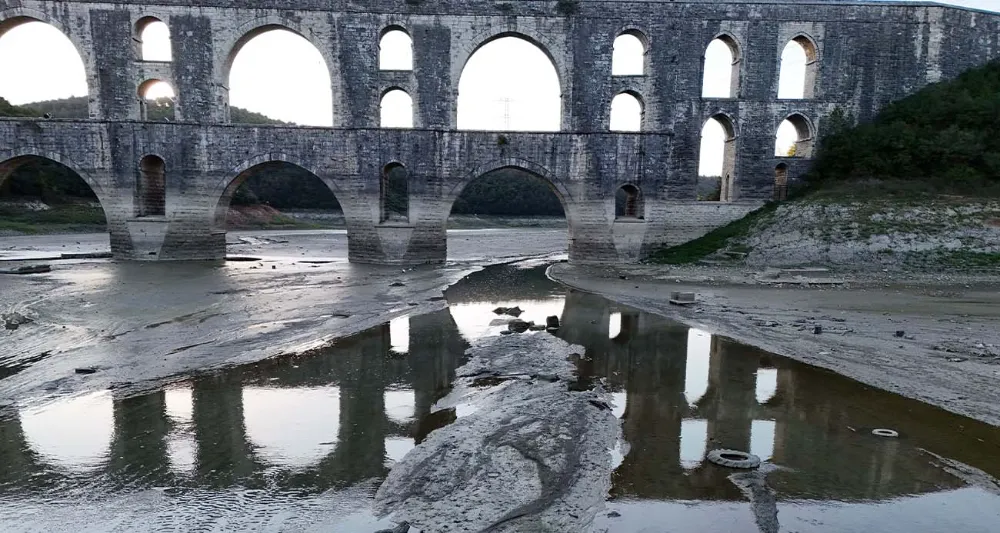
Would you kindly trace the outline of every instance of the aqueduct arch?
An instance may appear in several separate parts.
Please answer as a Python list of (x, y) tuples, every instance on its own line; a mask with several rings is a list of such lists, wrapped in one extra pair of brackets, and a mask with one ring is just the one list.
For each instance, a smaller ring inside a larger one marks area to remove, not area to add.
[[(68, 36), (83, 60), (88, 80), (90, 120), (0, 118), (0, 144), (20, 153), (60, 153), (89, 175), (107, 213), (115, 256), (125, 259), (217, 259), (224, 256), (224, 243), (212, 227), (220, 199), (245, 160), (279, 154), (320, 176), (342, 202), (348, 222), (351, 260), (402, 263), (440, 262), (445, 259), (444, 221), (461, 185), (471, 179), (469, 170), (500, 162), (534, 161), (560, 190), (572, 225), (574, 261), (632, 261), (660, 246), (682, 242), (741, 216), (774, 196), (776, 170), (781, 164), (790, 185), (807, 170), (811, 159), (807, 144), (822, 138), (825, 118), (840, 108), (863, 121), (873, 118), (883, 106), (914, 91), (1000, 57), (1000, 15), (934, 4), (776, 0), (763, 3), (738, 0), (577, 0), (573, 2), (482, 4), (446, 0), (413, 4), (377, 0), (362, 10), (337, 1), (320, 6), (310, 0), (263, 0), (249, 9), (226, 0), (110, 5), (96, 0), (68, 0), (55, 9), (49, 0), (19, 0), (18, 6), (0, 10), (0, 33), (29, 19), (47, 22)], [(254, 35), (275, 28), (290, 30), (310, 42), (323, 55), (330, 80), (334, 127), (259, 126), (228, 123), (228, 80), (234, 54)], [(510, 35), (528, 40), (548, 57), (559, 81), (560, 119), (558, 132), (468, 131), (456, 128), (457, 91), (466, 63), (485, 44)], [(705, 119), (725, 115), (730, 123), (726, 157), (734, 169), (728, 202), (698, 202), (698, 148)], [(139, 159), (153, 153), (164, 161), (165, 214), (134, 219)], [(409, 217), (391, 227), (381, 224), (378, 210), (383, 167), (394, 160), (406, 165)], [(148, 79), (164, 79), (176, 90), (177, 119), (169, 122), (140, 120), (135, 90)], [(788, 42), (806, 44), (805, 70), (813, 92), (798, 100), (779, 98), (780, 55)], [(706, 45), (722, 38), (733, 52), (730, 98), (703, 97)], [(167, 23), (173, 40), (171, 62), (143, 61), (133, 53), (137, 23), (149, 16)], [(412, 99), (413, 129), (379, 128), (380, 98), (391, 88), (400, 88)], [(644, 105), (641, 131), (609, 132), (610, 102), (620, 93), (637, 94)], [(379, 68), (381, 39), (395, 27), (406, 31), (412, 51), (410, 70)], [(643, 70), (618, 77), (613, 71), (614, 39), (641, 31)], [(775, 156), (775, 121), (799, 115), (808, 119), (794, 157)], [(616, 221), (613, 196), (622, 183), (640, 186), (644, 219)], [(624, 242), (641, 254), (623, 254)]]

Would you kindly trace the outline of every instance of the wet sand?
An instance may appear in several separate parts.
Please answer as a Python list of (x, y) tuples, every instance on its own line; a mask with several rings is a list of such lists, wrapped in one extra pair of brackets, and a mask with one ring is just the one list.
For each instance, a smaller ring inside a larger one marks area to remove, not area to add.
[[(1000, 356), (1000, 330), (1000, 280), (989, 276), (927, 275), (894, 280), (887, 274), (849, 274), (846, 285), (829, 287), (770, 286), (754, 283), (749, 272), (720, 268), (639, 266), (612, 268), (555, 264), (548, 272), (553, 279), (574, 287), (790, 358), (834, 371), (852, 379), (995, 425), (1000, 425)], [(700, 303), (689, 308), (669, 304), (671, 291), (698, 292)]]

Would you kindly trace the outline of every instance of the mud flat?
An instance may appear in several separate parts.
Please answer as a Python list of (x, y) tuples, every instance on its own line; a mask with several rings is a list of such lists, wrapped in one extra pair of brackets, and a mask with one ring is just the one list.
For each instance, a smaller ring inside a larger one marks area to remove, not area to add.
[[(559, 282), (784, 356), (840, 373), (853, 379), (995, 425), (1000, 425), (1000, 306), (1000, 278), (987, 275), (915, 275), (903, 281), (899, 274), (873, 273), (850, 273), (843, 283), (810, 285), (800, 280), (782, 284), (761, 283), (757, 271), (718, 267), (631, 266), (614, 269), (558, 264), (551, 267), (548, 275)], [(683, 307), (669, 304), (670, 294), (676, 291), (697, 292), (699, 304)]]
[(0, 330), (3, 348), (0, 353), (0, 402), (30, 402), (35, 398), (116, 387), (124, 392), (187, 373), (252, 362), (282, 354), (305, 351), (371, 327), (400, 315), (424, 313), (444, 307), (442, 289), (483, 266), (527, 256), (565, 253), (566, 233), (559, 230), (474, 230), (449, 232), (450, 263), (442, 267), (403, 268), (348, 264), (344, 231), (278, 231), (230, 233), (230, 254), (243, 260), (220, 263), (120, 263), (108, 260), (52, 260), (64, 253), (98, 253), (107, 250), (107, 235), (51, 235), (0, 239), (0, 257), (5, 268), (49, 262), (50, 273), (0, 277), (0, 313), (20, 313), (32, 322), (15, 330)]

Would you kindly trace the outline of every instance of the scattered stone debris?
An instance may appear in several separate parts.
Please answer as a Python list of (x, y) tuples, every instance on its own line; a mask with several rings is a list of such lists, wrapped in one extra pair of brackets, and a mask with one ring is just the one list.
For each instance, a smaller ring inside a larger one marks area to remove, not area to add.
[(517, 306), (512, 307), (498, 307), (492, 311), (498, 315), (506, 315), (516, 317), (520, 316), (524, 312)]
[(693, 292), (685, 292), (675, 291), (670, 294), (669, 303), (676, 305), (689, 305), (697, 303), (696, 294)]
[(39, 265), (32, 265), (22, 266), (4, 270), (0, 270), (0, 274), (23, 275), (29, 274), (46, 273), (51, 272), (51, 266), (47, 264), (43, 264)]
[(16, 330), (21, 326), (33, 322), (33, 320), (17, 312), (13, 312), (0, 315), (5, 329), (10, 330)]
[(89, 259), (109, 259), (113, 257), (112, 252), (64, 252), (60, 254), (60, 258), (64, 260)]
[(530, 329), (533, 324), (534, 323), (525, 321), (518, 319), (508, 322), (508, 330), (518, 333), (522, 333)]

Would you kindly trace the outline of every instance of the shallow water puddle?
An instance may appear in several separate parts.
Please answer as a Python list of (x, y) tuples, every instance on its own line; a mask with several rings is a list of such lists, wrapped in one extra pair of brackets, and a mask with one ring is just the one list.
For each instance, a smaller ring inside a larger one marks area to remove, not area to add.
[[(496, 306), (522, 308), (520, 319), (542, 323), (549, 314), (562, 317), (558, 337), (587, 349), (577, 365), (581, 380), (607, 388), (614, 399), (613, 412), (621, 419), (623, 443), (608, 456), (616, 464), (607, 511), (598, 514), (595, 531), (778, 531), (779, 524), (766, 521), (776, 510), (781, 531), (996, 531), (1000, 522), (1000, 490), (988, 477), (1000, 477), (1000, 430), (809, 367), (583, 293), (569, 291), (545, 279), (543, 269), (502, 266), (471, 275), (447, 291), (448, 310), (400, 318), (317, 351), (193, 377), (145, 395), (119, 398), (114, 391), (100, 391), (14, 411), (0, 422), (0, 531), (136, 531), (189, 530), (194, 523), (217, 531), (373, 531), (380, 528), (366, 509), (376, 485), (394, 464), (433, 431), (476, 406), (432, 412), (432, 405), (446, 393), (469, 343), (482, 335), (498, 335), (510, 317), (493, 313)], [(719, 447), (750, 451), (766, 461), (761, 492), (749, 491), (729, 478), (734, 472), (707, 462), (706, 453)], [(899, 438), (874, 437), (875, 428), (893, 428)]]

